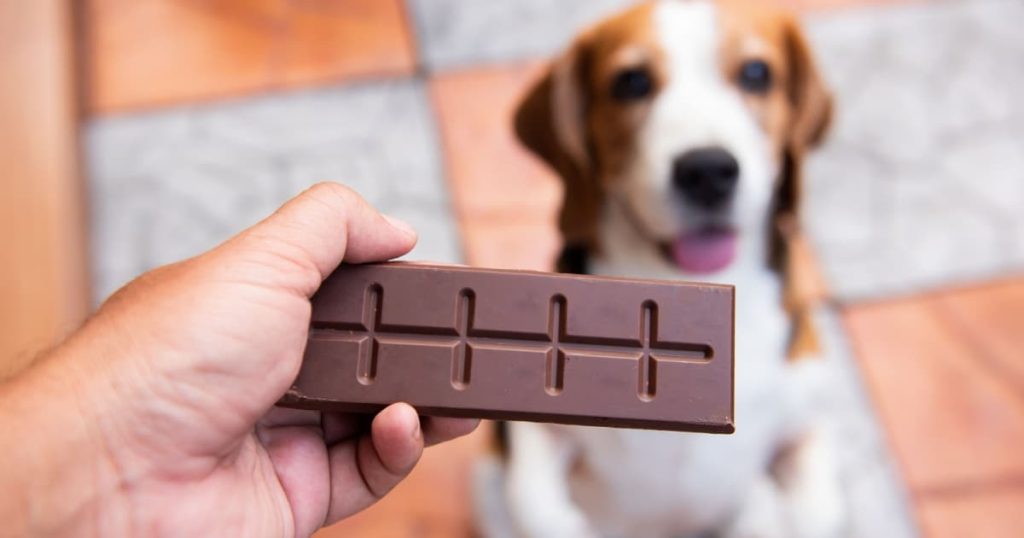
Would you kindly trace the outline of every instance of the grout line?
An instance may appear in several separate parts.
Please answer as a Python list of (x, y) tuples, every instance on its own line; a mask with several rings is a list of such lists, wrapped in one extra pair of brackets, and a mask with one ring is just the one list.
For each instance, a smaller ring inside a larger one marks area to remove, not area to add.
[(259, 100), (293, 96), (305, 93), (346, 89), (355, 89), (378, 85), (386, 85), (421, 80), (412, 73), (383, 70), (378, 72), (344, 76), (336, 79), (270, 88), (244, 89), (210, 92), (200, 96), (192, 96), (184, 98), (173, 97), (126, 105), (119, 105), (115, 107), (86, 110), (81, 122), (113, 118), (133, 117), (189, 110), (202, 110), (207, 108), (244, 103)]
[(418, 28), (416, 15), (414, 10), (411, 5), (411, 0), (395, 0), (398, 6), (400, 22), (407, 50), (410, 54), (412, 59), (412, 65), (411, 76), (414, 78), (425, 79), (430, 75), (430, 71), (424, 56), (424, 42)]
[(995, 286), (1008, 284), (1024, 280), (1019, 272), (1004, 271), (993, 274), (981, 275), (976, 278), (969, 277), (965, 278), (954, 277), (946, 278), (946, 282), (930, 284), (926, 283), (915, 284), (913, 288), (904, 286), (903, 289), (888, 289), (880, 295), (856, 295), (848, 297), (841, 294), (832, 298), (827, 304), (834, 304), (840, 311), (847, 311), (858, 308), (924, 299), (935, 299), (947, 294), (980, 290)]
[(946, 500), (979, 495), (1011, 491), (1024, 491), (1024, 474), (1019, 474), (987, 479), (963, 480), (944, 484), (915, 488), (910, 491), (917, 501)]
[[(953, 299), (947, 294), (941, 294), (930, 302), (934, 303), (928, 306), (936, 313), (936, 317), (956, 336), (969, 342), (972, 348), (976, 350), (975, 357), (985, 369), (986, 373), (1002, 384), (1008, 385), (1011, 392), (1024, 404), (1024, 380), (1015, 372), (1006, 367), (996, 351), (979, 335), (964, 322), (962, 316), (956, 312), (954, 307), (947, 302)], [(1024, 408), (1022, 408), (1021, 416), (1024, 416)]]

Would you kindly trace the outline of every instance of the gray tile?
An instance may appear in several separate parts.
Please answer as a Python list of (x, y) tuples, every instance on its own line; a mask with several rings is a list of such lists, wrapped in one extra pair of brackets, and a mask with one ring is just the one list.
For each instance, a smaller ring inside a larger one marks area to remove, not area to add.
[(440, 69), (526, 58), (549, 56), (565, 46), (580, 28), (626, 6), (633, 4), (634, 0), (407, 0), (412, 10), (423, 63), (431, 69)]
[(808, 196), (812, 202), (806, 205), (806, 216), (812, 223), (827, 222), (827, 226), (814, 229), (817, 238), (830, 256), (842, 260), (855, 259), (870, 253), (863, 251), (866, 246), (870, 246), (876, 234), (880, 194), (884, 188), (881, 184), (884, 170), (875, 160), (856, 152), (836, 152), (826, 156), (819, 154), (812, 155), (809, 169)]
[(95, 287), (98, 300), (144, 270), (196, 254), (211, 247), (274, 210), (281, 202), (319, 180), (338, 180), (351, 186), (382, 210), (413, 222), (421, 233), (421, 242), (409, 257), (454, 262), (461, 258), (442, 173), (435, 128), (422, 85), (416, 81), (371, 84), (278, 95), (229, 103), (176, 109), (157, 113), (95, 120), (86, 129), (88, 170), (91, 188)]
[(807, 226), (821, 255), (831, 289), (843, 300), (917, 291), (940, 285), (1024, 271), (1024, 135), (1024, 39), (1024, 34), (1010, 22), (1024, 20), (1024, 5), (1015, 0), (976, 0), (842, 11), (810, 18), (807, 24), (819, 61), (837, 96), (837, 120), (827, 145), (809, 162)]
[(951, 141), (949, 149), (939, 156), (939, 162), (944, 178), (966, 178), (955, 186), (975, 204), (982, 208), (990, 209), (1000, 216), (1009, 219), (1024, 212), (1024, 139), (1019, 138), (1024, 132), (999, 132), (990, 128), (981, 133), (964, 136), (962, 140)]

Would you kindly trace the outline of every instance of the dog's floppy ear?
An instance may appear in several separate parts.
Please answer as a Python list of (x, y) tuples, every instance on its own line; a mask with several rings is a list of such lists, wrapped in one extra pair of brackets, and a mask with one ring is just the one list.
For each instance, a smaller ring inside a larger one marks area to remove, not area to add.
[(807, 286), (801, 285), (809, 268), (801, 266), (807, 258), (794, 256), (793, 251), (806, 241), (800, 226), (800, 210), (803, 193), (802, 164), (807, 151), (821, 142), (831, 122), (832, 114), (832, 98), (816, 66), (806, 39), (795, 17), (788, 15), (784, 21), (784, 42), (789, 71), (785, 89), (791, 109), (790, 120), (784, 144), (783, 165), (773, 213), (772, 263), (783, 275), (785, 285), (784, 302), (793, 324), (788, 354), (790, 359), (818, 354), (820, 350), (816, 333), (811, 320), (814, 298), (805, 293)]
[(832, 118), (832, 97), (816, 65), (806, 38), (797, 20), (791, 17), (786, 26), (786, 51), (791, 69), (787, 90), (794, 111), (789, 136), (789, 143), (793, 146), (805, 150), (814, 147), (824, 139)]
[(583, 37), (555, 60), (539, 80), (535, 83), (516, 110), (514, 123), (517, 136), (526, 147), (545, 161), (557, 172), (564, 182), (565, 192), (559, 219), (559, 225), (566, 247), (587, 250), (596, 247), (596, 229), (603, 194), (595, 171), (586, 129), (587, 87), (585, 83), (587, 46)]
[(802, 161), (807, 151), (820, 143), (824, 138), (832, 119), (832, 98), (817, 68), (800, 25), (794, 16), (787, 16), (784, 21), (784, 45), (789, 71), (785, 89), (791, 112), (784, 144), (784, 159), (779, 198), (776, 208), (777, 212), (798, 214), (802, 195)]

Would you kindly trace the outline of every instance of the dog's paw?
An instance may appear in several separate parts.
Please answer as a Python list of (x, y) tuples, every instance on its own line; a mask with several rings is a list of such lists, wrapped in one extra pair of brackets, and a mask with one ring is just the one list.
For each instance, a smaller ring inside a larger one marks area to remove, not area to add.
[(720, 538), (785, 538), (789, 536), (785, 523), (783, 498), (778, 486), (766, 475), (757, 480), (749, 490), (737, 514), (719, 534)]
[(585, 517), (577, 510), (571, 509), (561, 513), (545, 510), (529, 516), (521, 516), (519, 520), (520, 531), (523, 538), (598, 538), (602, 535), (595, 531)]
[(807, 514), (801, 514), (793, 518), (791, 523), (793, 531), (792, 536), (796, 538), (840, 538), (846, 535), (845, 530), (845, 519), (843, 511), (825, 510)]
[(839, 490), (838, 484), (818, 484), (799, 492), (795, 496), (792, 492), (788, 496), (789, 523), (792, 529), (792, 537), (797, 538), (838, 538), (845, 535), (846, 523), (846, 510), (843, 496)]
[(797, 538), (833, 538), (845, 535), (846, 517), (846, 499), (843, 492), (836, 463), (833, 442), (823, 427), (819, 427), (809, 432), (790, 454), (789, 473), (776, 475), (783, 485), (783, 496), (793, 536)]
[(557, 522), (549, 522), (542, 531), (529, 534), (530, 538), (600, 538), (600, 534), (595, 531), (583, 517), (573, 517)]

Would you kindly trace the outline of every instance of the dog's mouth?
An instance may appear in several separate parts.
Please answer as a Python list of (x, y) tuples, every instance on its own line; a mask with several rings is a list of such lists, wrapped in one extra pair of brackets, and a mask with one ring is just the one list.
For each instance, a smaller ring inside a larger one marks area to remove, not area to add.
[(737, 247), (737, 236), (736, 231), (728, 227), (716, 226), (708, 226), (695, 230), (686, 232), (681, 234), (671, 241), (662, 242), (661, 247), (667, 258), (677, 265), (682, 270), (692, 273), (713, 273), (724, 269), (730, 265), (735, 258)]

